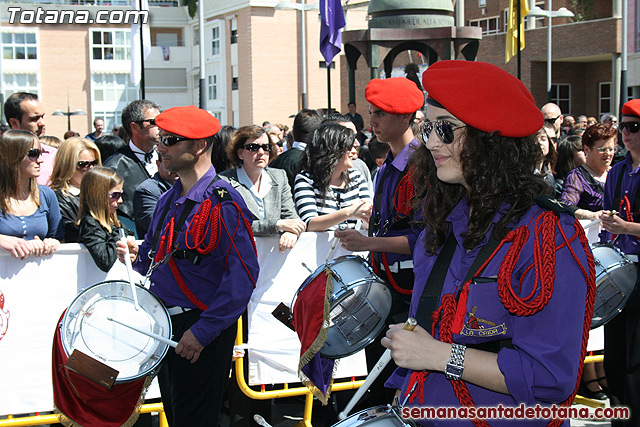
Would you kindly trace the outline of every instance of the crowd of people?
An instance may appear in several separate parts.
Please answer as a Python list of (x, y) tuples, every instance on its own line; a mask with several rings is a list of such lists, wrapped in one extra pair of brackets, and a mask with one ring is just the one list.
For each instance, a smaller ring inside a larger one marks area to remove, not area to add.
[[(594, 261), (583, 231), (574, 218), (601, 221), (603, 241), (610, 241), (628, 255), (640, 255), (640, 197), (637, 193), (640, 157), (640, 99), (625, 103), (620, 123), (609, 113), (601, 121), (581, 115), (576, 121), (551, 102), (538, 109), (523, 83), (497, 67), (480, 62), (440, 61), (423, 73), (422, 87), (407, 78), (372, 79), (366, 87), (369, 128), (351, 102), (345, 115), (302, 109), (295, 117), (291, 130), (281, 124), (222, 126), (211, 114), (192, 106), (166, 109), (149, 100), (136, 100), (125, 107), (117, 136), (105, 133), (103, 119), (94, 120), (95, 131), (84, 137), (46, 138), (43, 107), (36, 95), (18, 92), (7, 99), (4, 111), (11, 128), (0, 136), (0, 163), (7, 172), (0, 175), (0, 248), (19, 258), (53, 255), (61, 242), (83, 243), (99, 268), (107, 272), (119, 258), (130, 256), (135, 269), (144, 274), (151, 268), (151, 290), (168, 306), (179, 347), (170, 352), (158, 376), (168, 418), (174, 426), (216, 425), (230, 364), (236, 320), (244, 311), (260, 271), (252, 236), (278, 236), (278, 250), (291, 250), (302, 232), (332, 230), (346, 250), (367, 252), (374, 271), (388, 283), (394, 297), (387, 329), (366, 348), (369, 369), (388, 348), (394, 361), (386, 370), (386, 389), (380, 381), (367, 392), (365, 407), (390, 403), (396, 393), (409, 405), (449, 406), (544, 405), (571, 403), (576, 393), (626, 406), (640, 411), (634, 338), (640, 331), (635, 294), (625, 310), (606, 326), (605, 365), (583, 365), (595, 291)], [(400, 328), (409, 315), (417, 318), (419, 325), (413, 332)], [(515, 420), (492, 420), (491, 424), (506, 425)], [(483, 103), (487, 114), (469, 107)], [(119, 228), (129, 236), (123, 244)]]

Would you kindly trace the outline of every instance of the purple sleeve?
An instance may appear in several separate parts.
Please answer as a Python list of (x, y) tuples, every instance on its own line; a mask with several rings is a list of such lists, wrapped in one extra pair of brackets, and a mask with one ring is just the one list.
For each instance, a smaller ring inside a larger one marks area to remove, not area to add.
[[(571, 395), (576, 384), (583, 340), (587, 287), (581, 264), (587, 270), (586, 253), (579, 239), (575, 238), (570, 244), (573, 251), (578, 257), (577, 261), (565, 245), (556, 252), (554, 285), (552, 297), (544, 308), (531, 316), (519, 315), (513, 316), (513, 348), (503, 348), (498, 355), (498, 365), (505, 378), (507, 388), (516, 401), (531, 404), (540, 401), (555, 403), (563, 402)], [(512, 279), (512, 286), (520, 295), (527, 295), (536, 282), (533, 271), (529, 271), (522, 282), (522, 292), (518, 292), (521, 278), (515, 273)], [(563, 215), (560, 223), (566, 236), (570, 238), (575, 235), (574, 224), (575, 220), (567, 215)], [(533, 245), (526, 245), (521, 255), (525, 259), (532, 257)], [(556, 232), (556, 247), (565, 242), (560, 233)]]
[(573, 206), (577, 206), (580, 200), (580, 196), (583, 190), (582, 182), (580, 178), (578, 169), (576, 168), (569, 172), (566, 177), (564, 183), (562, 193), (560, 197), (560, 201), (569, 205)]

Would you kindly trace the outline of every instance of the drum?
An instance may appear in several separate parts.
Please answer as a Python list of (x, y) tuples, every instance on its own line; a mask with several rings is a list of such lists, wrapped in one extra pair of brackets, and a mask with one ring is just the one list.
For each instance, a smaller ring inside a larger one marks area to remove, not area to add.
[(120, 372), (115, 384), (132, 381), (153, 374), (168, 350), (169, 346), (123, 325), (113, 322), (110, 318), (144, 331), (154, 333), (169, 339), (173, 336), (170, 317), (162, 302), (145, 288), (136, 286), (139, 307), (135, 306), (130, 283), (118, 280), (98, 283), (82, 291), (74, 300), (66, 311), (61, 323), (61, 337), (64, 349), (68, 357), (76, 349)]
[(326, 341), (320, 352), (323, 357), (334, 359), (345, 357), (354, 354), (371, 343), (386, 325), (386, 320), (391, 309), (392, 297), (391, 291), (382, 279), (377, 276), (367, 262), (359, 256), (349, 255), (336, 258), (319, 267), (305, 281), (298, 290), (291, 305), (295, 313), (295, 303), (298, 293), (327, 268), (333, 273), (333, 291), (330, 298), (330, 325)]
[(372, 427), (375, 425), (375, 427), (415, 427), (416, 423), (410, 419), (403, 419), (401, 415), (398, 407), (384, 406), (377, 406), (356, 413), (333, 425), (333, 427), (361, 427), (365, 426)]
[(595, 260), (596, 282), (596, 293), (594, 307), (594, 312), (591, 325), (592, 329), (605, 324), (612, 319), (623, 309), (635, 287), (638, 279), (638, 267), (631, 261), (616, 247), (608, 243), (603, 244), (592, 244), (591, 247)]

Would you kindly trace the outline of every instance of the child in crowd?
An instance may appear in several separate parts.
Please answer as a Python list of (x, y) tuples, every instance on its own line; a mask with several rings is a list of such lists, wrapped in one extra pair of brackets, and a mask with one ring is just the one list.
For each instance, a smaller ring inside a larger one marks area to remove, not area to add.
[(84, 244), (98, 267), (105, 272), (109, 271), (117, 259), (115, 242), (119, 239), (119, 223), (116, 212), (118, 207), (122, 202), (123, 186), (123, 180), (112, 168), (96, 166), (85, 174), (81, 184), (80, 203), (78, 215), (79, 233), (78, 242)]

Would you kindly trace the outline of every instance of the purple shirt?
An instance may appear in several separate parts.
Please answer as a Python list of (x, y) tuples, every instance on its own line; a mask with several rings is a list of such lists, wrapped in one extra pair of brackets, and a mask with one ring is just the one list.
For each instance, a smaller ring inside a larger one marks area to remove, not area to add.
[[(201, 344), (206, 346), (237, 320), (244, 311), (253, 291), (259, 272), (259, 268), (251, 237), (238, 213), (236, 206), (229, 201), (224, 201), (221, 207), (220, 237), (217, 247), (196, 266), (187, 260), (173, 258), (186, 284), (196, 297), (210, 307), (201, 314), (199, 319), (190, 329)], [(176, 209), (170, 209), (162, 223), (162, 230), (173, 216), (179, 220), (187, 198), (198, 202), (186, 220), (183, 228), (176, 239), (179, 250), (187, 249), (185, 245), (185, 231), (201, 203), (208, 198), (212, 200), (212, 208), (220, 203), (212, 191), (217, 188), (225, 188), (240, 208), (250, 227), (253, 216), (246, 206), (241, 196), (227, 182), (220, 180), (210, 185), (216, 174), (213, 167), (192, 187), (186, 196), (180, 197), (182, 187), (180, 179), (160, 198), (150, 226), (133, 267), (142, 274), (146, 274), (150, 265), (148, 254), (151, 249), (152, 238), (167, 204), (175, 205)], [(167, 307), (178, 306), (189, 308), (196, 308), (180, 288), (171, 271), (168, 263), (163, 263), (151, 275), (151, 291), (162, 300)], [(232, 234), (237, 229), (232, 245), (227, 231)], [(175, 224), (175, 231), (179, 230), (183, 224)], [(208, 232), (204, 245), (209, 243)]]
[(562, 193), (559, 200), (569, 205), (594, 212), (599, 211), (603, 209), (604, 190), (604, 184), (595, 180), (583, 166), (580, 166), (571, 170), (567, 175), (564, 182)]
[[(371, 216), (376, 217), (375, 206), (380, 206), (380, 226), (374, 230), (374, 235), (384, 237), (407, 236), (409, 243), (412, 252), (422, 228), (416, 227), (410, 227), (399, 230), (389, 230), (383, 235), (380, 230), (383, 226), (385, 222), (391, 220), (395, 211), (394, 207), (394, 193), (401, 176), (407, 165), (409, 160), (415, 149), (419, 147), (419, 143), (415, 138), (402, 149), (398, 156), (394, 158), (390, 150), (384, 164), (382, 165), (377, 173), (377, 187), (382, 186), (380, 196), (376, 190), (374, 198), (374, 211)], [(412, 260), (412, 254), (403, 254), (387, 253), (387, 258), (390, 265), (397, 261)], [(377, 202), (377, 197), (381, 198), (380, 202)]]
[[(631, 203), (632, 213), (637, 214), (640, 209), (640, 206), (634, 206), (634, 202), (640, 181), (640, 168), (632, 169), (632, 159), (629, 153), (624, 160), (614, 165), (607, 175), (607, 181), (605, 186), (604, 205), (604, 210), (615, 210), (620, 212), (620, 217), (626, 220), (627, 216), (627, 211), (625, 207), (621, 208), (619, 204), (614, 204), (615, 192), (618, 181), (622, 174), (621, 194), (617, 196), (619, 201), (626, 195)], [(617, 238), (614, 243), (623, 253), (640, 255), (640, 241), (636, 236), (630, 235), (622, 234), (617, 236)], [(604, 230), (600, 234), (601, 241), (612, 241), (612, 234)]]
[[(480, 274), (486, 283), (470, 284), (464, 326), (460, 334), (453, 334), (453, 342), (468, 345), (511, 338), (513, 348), (502, 348), (498, 354), (498, 365), (505, 378), (510, 395), (502, 394), (468, 383), (468, 388), (476, 406), (517, 406), (521, 403), (531, 406), (562, 402), (570, 396), (576, 384), (582, 345), (587, 286), (579, 265), (565, 246), (556, 252), (555, 284), (552, 297), (542, 310), (530, 316), (518, 316), (510, 314), (501, 301), (495, 279), (502, 260), (511, 244), (504, 244)], [(446, 219), (451, 223), (457, 246), (443, 286), (442, 294), (457, 292), (461, 287), (468, 270), (487, 239), (479, 246), (468, 252), (463, 247), (461, 234), (468, 230), (469, 207), (465, 197)], [(512, 283), (515, 293), (521, 297), (529, 295), (535, 284), (535, 274), (531, 268), (519, 288), (520, 275), (533, 261), (535, 220), (544, 211), (533, 205), (512, 228), (526, 224), (530, 233), (515, 266)], [(461, 407), (452, 386), (442, 372), (431, 372), (426, 378), (424, 385), (424, 405), (436, 407), (444, 406)], [(426, 233), (422, 232), (414, 252), (415, 285), (409, 315), (415, 315), (420, 298), (437, 256), (427, 254), (423, 247)], [(385, 386), (402, 390), (403, 401), (411, 371), (398, 367)], [(575, 234), (573, 217), (562, 213), (559, 224), (569, 240)], [(585, 252), (577, 238), (571, 242), (572, 249), (578, 256), (581, 264), (587, 268)], [(522, 420), (488, 419), (492, 426), (521, 424)], [(557, 246), (564, 241), (556, 227), (555, 240)], [(458, 425), (472, 425), (468, 420), (455, 420)], [(444, 420), (419, 420), (424, 426), (431, 422)], [(470, 322), (470, 313), (474, 313), (477, 325)], [(499, 212), (494, 218), (492, 228), (501, 217)], [(538, 420), (537, 425), (545, 425), (549, 420)], [(436, 328), (436, 337), (439, 337), (439, 323)], [(419, 405), (417, 397), (412, 405)]]

